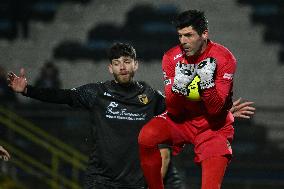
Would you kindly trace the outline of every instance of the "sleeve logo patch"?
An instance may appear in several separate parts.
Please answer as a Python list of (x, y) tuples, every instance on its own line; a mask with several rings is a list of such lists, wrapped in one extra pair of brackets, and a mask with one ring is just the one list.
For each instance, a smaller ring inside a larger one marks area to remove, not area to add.
[(227, 79), (232, 80), (233, 78), (233, 74), (225, 73), (223, 76), (224, 79)]
[(174, 60), (178, 59), (178, 58), (182, 57), (182, 53), (178, 54), (174, 56)]

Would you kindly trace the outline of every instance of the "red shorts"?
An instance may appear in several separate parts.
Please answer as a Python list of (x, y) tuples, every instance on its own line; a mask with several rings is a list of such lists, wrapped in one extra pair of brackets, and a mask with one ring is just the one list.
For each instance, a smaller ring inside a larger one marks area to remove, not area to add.
[(229, 112), (226, 118), (222, 123), (222, 125), (218, 127), (220, 129), (212, 129), (209, 125), (208, 121), (203, 117), (198, 117), (191, 120), (187, 120), (180, 123), (174, 121), (165, 113), (153, 118), (148, 124), (161, 125), (166, 125), (170, 131), (171, 139), (168, 141), (171, 141), (174, 147), (174, 152), (175, 154), (179, 153), (184, 145), (189, 143), (194, 145), (194, 149), (195, 155), (194, 162), (199, 163), (205, 159), (216, 156), (225, 155), (231, 156), (232, 152), (231, 143), (233, 139), (234, 131), (233, 125), (234, 119), (233, 115)]

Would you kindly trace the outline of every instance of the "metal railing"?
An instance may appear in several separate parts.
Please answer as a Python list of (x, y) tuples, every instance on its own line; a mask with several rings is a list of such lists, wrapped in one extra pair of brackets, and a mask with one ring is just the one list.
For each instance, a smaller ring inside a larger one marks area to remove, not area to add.
[[(52, 136), (32, 123), (19, 116), (15, 113), (5, 108), (0, 106), (0, 123), (11, 131), (12, 131), (23, 137), (26, 140), (35, 144), (48, 151), (51, 156), (50, 166), (45, 164), (39, 160), (27, 154), (23, 151), (8, 141), (0, 140), (0, 143), (7, 147), (12, 155), (11, 162), (18, 167), (19, 167), (28, 173), (32, 174), (49, 185), (51, 189), (59, 189), (61, 185), (63, 185), (68, 188), (75, 189), (79, 189), (81, 188), (78, 183), (79, 175), (79, 171), (84, 171), (86, 167), (87, 157), (77, 150), (68, 145), (56, 138)], [(72, 168), (71, 178), (68, 178), (59, 173), (59, 169), (60, 163), (64, 163), (70, 165)]]

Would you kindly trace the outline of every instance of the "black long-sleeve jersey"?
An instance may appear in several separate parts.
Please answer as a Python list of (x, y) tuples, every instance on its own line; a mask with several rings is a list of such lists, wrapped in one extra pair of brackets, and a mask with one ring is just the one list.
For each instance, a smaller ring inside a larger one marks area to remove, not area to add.
[(86, 185), (90, 188), (97, 183), (104, 183), (110, 186), (128, 188), (145, 188), (145, 183), (142, 171), (140, 167), (138, 149), (138, 142), (137, 140), (139, 132), (145, 123), (149, 121), (152, 117), (161, 113), (165, 110), (165, 106), (164, 97), (157, 91), (153, 89), (144, 82), (133, 82), (127, 86), (120, 85), (114, 81), (106, 81), (84, 85), (77, 88), (69, 89), (45, 89), (28, 86), (26, 96), (43, 101), (63, 104), (67, 104), (73, 107), (78, 107), (86, 109), (89, 111), (92, 123), (92, 153), (90, 154), (88, 167), (86, 171)]

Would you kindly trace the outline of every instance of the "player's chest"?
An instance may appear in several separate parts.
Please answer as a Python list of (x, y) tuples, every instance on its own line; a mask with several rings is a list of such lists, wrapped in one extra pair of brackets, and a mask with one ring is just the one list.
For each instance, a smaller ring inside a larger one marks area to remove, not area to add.
[(97, 113), (101, 115), (103, 117), (108, 120), (117, 121), (144, 121), (148, 119), (149, 117), (153, 116), (153, 112), (154, 108), (148, 96), (145, 94), (138, 95), (128, 99), (123, 99), (112, 96), (110, 94), (107, 96), (101, 97), (97, 104), (97, 110), (96, 108)]

